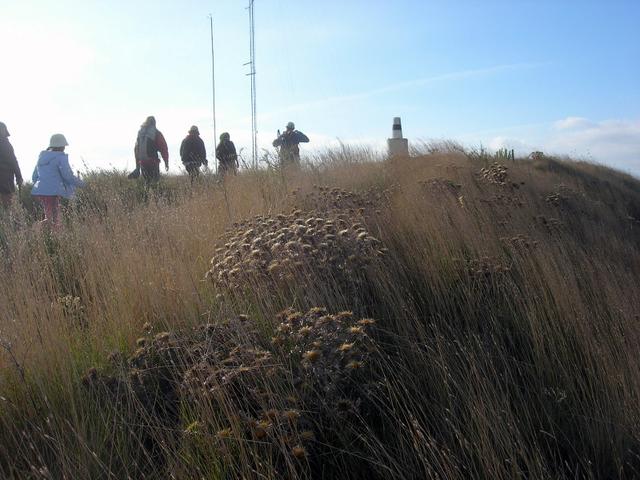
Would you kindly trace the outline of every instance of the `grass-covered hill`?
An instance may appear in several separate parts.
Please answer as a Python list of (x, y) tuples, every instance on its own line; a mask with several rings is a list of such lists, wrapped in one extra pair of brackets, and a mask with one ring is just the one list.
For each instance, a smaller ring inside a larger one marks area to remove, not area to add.
[(171, 176), (150, 192), (119, 174), (96, 173), (68, 210), (65, 228), (51, 235), (33, 219), (39, 214), (26, 195), (0, 222), (0, 479), (156, 479), (309, 478), (389, 479), (636, 478), (640, 475), (640, 182), (631, 177), (599, 166), (547, 158), (506, 162), (485, 156), (437, 150), (408, 159), (374, 161), (363, 152), (332, 152), (322, 162), (294, 171), (249, 171), (220, 183), (207, 176), (191, 188), (186, 178)]

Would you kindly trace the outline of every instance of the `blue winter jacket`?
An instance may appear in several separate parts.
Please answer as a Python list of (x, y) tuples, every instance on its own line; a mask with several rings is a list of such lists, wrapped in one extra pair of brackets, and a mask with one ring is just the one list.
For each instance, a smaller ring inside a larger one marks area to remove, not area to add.
[(68, 155), (63, 152), (46, 150), (40, 153), (39, 159), (32, 175), (33, 187), (31, 191), (32, 195), (59, 196), (69, 198), (73, 196), (76, 188), (84, 186), (84, 182), (73, 174), (68, 159)]

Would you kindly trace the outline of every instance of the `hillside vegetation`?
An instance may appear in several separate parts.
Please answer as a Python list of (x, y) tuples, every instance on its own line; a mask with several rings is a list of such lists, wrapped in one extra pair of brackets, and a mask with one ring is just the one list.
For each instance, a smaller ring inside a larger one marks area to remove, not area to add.
[(34, 219), (39, 214), (27, 196), (0, 220), (2, 287), (0, 291), (0, 479), (27, 479), (436, 478), (440, 479), (637, 478), (640, 473), (640, 184), (630, 176), (595, 165), (547, 158), (500, 163), (487, 156), (438, 147), (406, 159), (374, 161), (366, 151), (329, 152), (312, 165), (294, 171), (250, 170), (221, 184), (207, 175), (191, 189), (185, 177), (168, 177), (152, 192), (118, 173), (94, 173), (68, 210), (65, 229), (50, 236)]

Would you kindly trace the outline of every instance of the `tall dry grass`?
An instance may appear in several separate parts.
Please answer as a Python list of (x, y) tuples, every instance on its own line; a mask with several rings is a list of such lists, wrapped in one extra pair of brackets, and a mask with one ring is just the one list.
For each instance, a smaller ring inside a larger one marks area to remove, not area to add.
[(219, 184), (207, 176), (191, 189), (185, 178), (170, 178), (150, 192), (116, 174), (96, 174), (78, 200), (68, 207), (66, 228), (51, 236), (34, 220), (35, 206), (17, 206), (2, 219), (3, 283), (0, 300), (0, 478), (634, 478), (640, 473), (638, 344), (640, 304), (640, 192), (637, 180), (599, 166), (548, 159), (514, 162), (505, 169), (486, 158), (429, 145), (428, 153), (399, 161), (371, 161), (369, 152), (341, 149), (298, 171), (253, 171)]

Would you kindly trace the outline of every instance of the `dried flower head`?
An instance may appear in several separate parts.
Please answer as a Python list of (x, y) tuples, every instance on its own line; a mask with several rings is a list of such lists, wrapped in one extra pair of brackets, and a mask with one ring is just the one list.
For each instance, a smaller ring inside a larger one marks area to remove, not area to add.
[(289, 422), (294, 423), (300, 418), (300, 412), (296, 410), (288, 410), (283, 413), (284, 418), (286, 418)]
[(354, 346), (354, 343), (344, 343), (337, 349), (341, 352), (348, 352), (352, 350)]
[(166, 332), (161, 332), (155, 335), (154, 340), (158, 342), (164, 342), (168, 341), (170, 337), (170, 333), (165, 331)]
[(357, 322), (359, 325), (366, 326), (375, 324), (375, 320), (370, 318), (366, 318), (362, 319)]
[(304, 326), (306, 327), (302, 327), (299, 331), (300, 335), (305, 336), (309, 335), (312, 331), (313, 330), (312, 327), (308, 326)]
[(322, 354), (320, 350), (314, 349), (315, 350), (310, 350), (304, 353), (303, 355), (303, 359), (310, 362), (314, 362), (320, 358)]
[(307, 454), (307, 453), (306, 449), (302, 446), (300, 445), (296, 445), (298, 446), (293, 447), (291, 452), (294, 457), (298, 459), (302, 459), (306, 458)]

